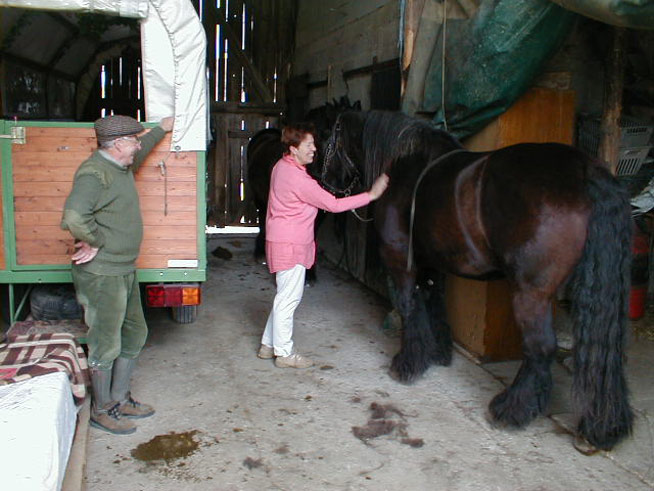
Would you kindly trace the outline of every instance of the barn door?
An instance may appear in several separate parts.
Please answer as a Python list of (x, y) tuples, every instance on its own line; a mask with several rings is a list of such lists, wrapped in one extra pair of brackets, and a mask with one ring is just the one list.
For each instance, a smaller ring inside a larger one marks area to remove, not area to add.
[(257, 225), (257, 212), (249, 191), (247, 179), (247, 147), (249, 140), (257, 131), (270, 127), (277, 127), (279, 122), (279, 110), (269, 108), (269, 112), (237, 112), (221, 111), (212, 114), (212, 121), (214, 130), (215, 146), (209, 168), (210, 201), (209, 206), (209, 223), (220, 227)]

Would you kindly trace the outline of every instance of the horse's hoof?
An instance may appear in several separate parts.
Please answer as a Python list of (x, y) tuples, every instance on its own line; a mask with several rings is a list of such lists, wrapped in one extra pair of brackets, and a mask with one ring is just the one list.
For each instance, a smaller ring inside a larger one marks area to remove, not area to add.
[(587, 439), (580, 435), (576, 435), (573, 444), (574, 448), (578, 451), (584, 455), (589, 456), (594, 455), (600, 451), (600, 449), (591, 444)]
[(411, 384), (416, 380), (426, 371), (427, 367), (421, 368), (407, 363), (405, 359), (399, 356), (399, 354), (394, 357), (388, 374), (396, 381), (406, 384)]
[(395, 381), (406, 385), (410, 385), (414, 382), (416, 377), (412, 377), (406, 374), (402, 374), (396, 370), (392, 368), (388, 372), (389, 376)]
[(509, 429), (520, 429), (526, 426), (537, 416), (537, 412), (529, 408), (521, 407), (511, 398), (508, 391), (504, 391), (493, 398), (489, 404), (488, 409), (489, 422), (494, 428)]
[(437, 352), (432, 355), (432, 361), (435, 365), (444, 366), (450, 366), (452, 361), (452, 355), (451, 351), (447, 352)]

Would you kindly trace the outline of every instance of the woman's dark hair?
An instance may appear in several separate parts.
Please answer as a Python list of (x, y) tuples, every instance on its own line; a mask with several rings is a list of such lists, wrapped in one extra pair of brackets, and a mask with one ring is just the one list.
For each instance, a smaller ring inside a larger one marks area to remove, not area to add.
[(312, 123), (302, 122), (300, 123), (295, 123), (287, 125), (283, 128), (281, 140), (284, 154), (289, 154), (291, 146), (298, 147), (307, 134), (311, 134), (315, 139), (316, 131), (315, 127)]

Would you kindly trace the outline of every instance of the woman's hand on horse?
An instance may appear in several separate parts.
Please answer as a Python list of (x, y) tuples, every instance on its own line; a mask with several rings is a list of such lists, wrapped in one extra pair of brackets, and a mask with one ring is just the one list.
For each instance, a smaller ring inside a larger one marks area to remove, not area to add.
[(370, 196), (371, 201), (378, 199), (385, 191), (388, 186), (389, 178), (387, 174), (382, 174), (376, 179), (371, 188), (368, 192)]

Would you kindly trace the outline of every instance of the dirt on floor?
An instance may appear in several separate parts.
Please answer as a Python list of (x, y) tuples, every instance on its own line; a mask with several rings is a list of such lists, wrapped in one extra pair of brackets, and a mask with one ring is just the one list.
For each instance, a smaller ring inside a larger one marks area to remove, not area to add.
[(89, 434), (85, 481), (87, 490), (345, 490), (585, 490), (652, 489), (654, 485), (653, 393), (650, 369), (654, 343), (642, 339), (630, 353), (629, 375), (633, 404), (638, 417), (633, 437), (611, 452), (587, 457), (573, 449), (571, 431), (576, 421), (570, 405), (570, 375), (559, 362), (554, 367), (555, 388), (550, 412), (521, 431), (507, 431), (491, 427), (486, 416), (488, 401), (511, 381), (520, 364), (515, 362), (480, 365), (457, 351), (450, 367), (434, 367), (412, 385), (400, 384), (387, 375), (391, 360), (400, 340), (381, 326), (389, 309), (387, 302), (340, 271), (321, 263), (316, 286), (307, 289), (296, 315), (295, 338), (299, 351), (317, 360), (316, 366), (305, 370), (275, 368), (273, 361), (257, 359), (256, 352), (276, 288), (264, 265), (253, 262), (251, 237), (219, 237), (210, 239), (208, 278), (203, 290), (203, 304), (197, 323), (186, 325), (175, 324), (165, 310), (151, 310), (146, 313), (151, 331), (133, 381), (133, 396), (156, 407), (155, 416), (137, 421), (137, 433), (117, 437), (92, 428)]

